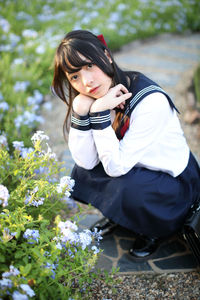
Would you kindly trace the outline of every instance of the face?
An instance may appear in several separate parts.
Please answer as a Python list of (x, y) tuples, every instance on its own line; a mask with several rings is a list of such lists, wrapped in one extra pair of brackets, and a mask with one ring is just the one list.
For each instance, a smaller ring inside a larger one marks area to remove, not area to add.
[(71, 74), (67, 73), (66, 75), (72, 87), (81, 94), (97, 99), (102, 97), (107, 93), (110, 88), (112, 84), (112, 78), (111, 78), (103, 72), (100, 68), (93, 64), (88, 60), (80, 55), (82, 59), (83, 59), (88, 63), (80, 69), (78, 72), (72, 73)]

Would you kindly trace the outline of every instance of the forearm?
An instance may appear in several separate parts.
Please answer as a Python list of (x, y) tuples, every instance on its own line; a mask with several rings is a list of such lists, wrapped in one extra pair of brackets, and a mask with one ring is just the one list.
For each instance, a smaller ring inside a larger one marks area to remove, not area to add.
[(69, 148), (73, 158), (77, 165), (78, 165), (86, 169), (91, 169), (99, 163), (98, 153), (97, 152), (93, 137), (91, 128), (90, 127), (90, 122), (89, 115), (85, 116), (80, 116), (73, 112), (72, 117), (71, 127), (70, 129), (68, 142)]

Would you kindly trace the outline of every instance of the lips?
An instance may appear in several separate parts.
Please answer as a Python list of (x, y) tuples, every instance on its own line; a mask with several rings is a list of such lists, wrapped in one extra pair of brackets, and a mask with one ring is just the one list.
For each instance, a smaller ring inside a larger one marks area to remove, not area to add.
[(96, 87), (91, 89), (90, 89), (89, 93), (93, 94), (98, 90), (99, 86)]

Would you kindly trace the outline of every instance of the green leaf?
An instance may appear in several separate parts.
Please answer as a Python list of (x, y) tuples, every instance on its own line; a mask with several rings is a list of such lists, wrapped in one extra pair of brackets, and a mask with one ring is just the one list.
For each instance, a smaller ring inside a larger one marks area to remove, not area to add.
[(15, 258), (17, 259), (23, 257), (25, 253), (22, 251), (17, 251), (15, 254)]
[(24, 276), (27, 276), (30, 271), (32, 267), (32, 265), (31, 264), (27, 264), (24, 268), (23, 266), (19, 269), (21, 270), (21, 274)]
[(0, 262), (5, 262), (5, 255), (4, 257), (1, 253), (0, 255)]

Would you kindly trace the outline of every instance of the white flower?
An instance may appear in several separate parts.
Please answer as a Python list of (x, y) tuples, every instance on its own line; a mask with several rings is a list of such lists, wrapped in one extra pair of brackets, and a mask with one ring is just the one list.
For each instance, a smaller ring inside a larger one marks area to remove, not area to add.
[(77, 231), (78, 229), (78, 228), (75, 222), (72, 222), (68, 220), (65, 222), (59, 222), (58, 226), (61, 230), (61, 232), (65, 229), (70, 229), (72, 231)]
[(100, 251), (96, 246), (92, 246), (92, 248), (91, 248), (94, 252), (94, 254), (100, 253), (98, 252)]
[(40, 238), (39, 232), (40, 231), (36, 230), (27, 229), (24, 233), (23, 237), (27, 239), (32, 239), (36, 241), (37, 243), (39, 240), (39, 236)]
[(77, 234), (73, 232), (68, 228), (64, 228), (61, 232), (62, 234), (61, 241), (64, 242), (71, 241), (69, 242), (74, 243), (76, 242), (78, 237), (77, 238)]
[(37, 141), (41, 141), (40, 142), (44, 140), (49, 140), (49, 137), (43, 133), (45, 132), (43, 131), (38, 131), (32, 136), (31, 140), (33, 143), (34, 145)]
[(30, 84), (30, 82), (28, 81), (17, 81), (14, 86), (14, 89), (16, 92), (21, 91), (25, 91)]
[(22, 35), (23, 37), (30, 38), (35, 38), (39, 35), (38, 34), (35, 30), (27, 29), (25, 30), (23, 30)]
[(35, 122), (42, 123), (44, 122), (44, 119), (40, 116), (35, 115), (35, 114), (28, 111), (25, 111), (23, 115), (19, 115), (15, 118), (14, 123), (15, 121), (15, 125), (18, 129), (19, 128), (23, 125), (25, 125), (29, 127), (32, 127), (33, 126)]
[(13, 300), (28, 300), (29, 299), (27, 295), (23, 294), (22, 294), (18, 291), (14, 291), (12, 295)]
[(60, 179), (60, 183), (57, 186), (57, 192), (60, 193), (65, 192), (65, 194), (68, 198), (70, 195), (69, 191), (73, 191), (73, 188), (75, 184), (75, 181), (68, 176), (64, 176)]
[(2, 273), (2, 277), (4, 278), (5, 277), (16, 276), (20, 274), (19, 270), (12, 265), (10, 265), (10, 270), (11, 271)]
[(91, 234), (90, 234), (87, 232), (83, 232), (79, 233), (79, 241), (81, 244), (82, 250), (86, 250), (84, 249), (91, 244), (92, 240)]
[(35, 49), (37, 50), (35, 50), (37, 54), (44, 54), (46, 50), (44, 45), (40, 45)]
[(35, 150), (31, 147), (27, 148), (22, 148), (21, 150), (21, 154), (22, 158), (26, 158), (28, 155), (29, 154), (33, 152)]
[(13, 141), (12, 143), (14, 148), (17, 150), (21, 151), (24, 146), (24, 142), (22, 141)]
[(7, 147), (8, 145), (7, 139), (5, 135), (0, 135), (0, 145)]
[(0, 281), (0, 287), (3, 289), (7, 287), (10, 288), (12, 287), (12, 281), (10, 279), (4, 278), (1, 280)]
[(14, 58), (13, 64), (18, 65), (18, 64), (22, 64), (24, 61), (24, 59), (20, 58), (16, 58), (15, 60)]
[(9, 193), (7, 187), (6, 187), (2, 185), (0, 185), (0, 203), (1, 205), (3, 199), (3, 203), (2, 206), (4, 207), (8, 205)]
[(46, 143), (47, 147), (47, 151), (46, 156), (50, 159), (58, 160), (57, 159), (56, 154), (54, 153), (48, 144), (49, 143)]
[(10, 26), (9, 22), (5, 19), (1, 17), (0, 20), (0, 25), (2, 29), (4, 32), (8, 32), (10, 30)]
[(33, 96), (29, 96), (27, 99), (28, 104), (30, 105), (41, 104), (41, 103), (43, 100), (43, 96), (38, 90), (34, 90), (34, 94)]
[(9, 107), (8, 103), (4, 101), (5, 102), (1, 102), (0, 105), (0, 109), (4, 110), (2, 111), (6, 111), (10, 108)]
[(56, 244), (56, 248), (60, 250), (62, 250), (62, 246), (60, 242)]
[(27, 295), (31, 297), (35, 296), (35, 292), (31, 289), (29, 285), (25, 284), (20, 284), (20, 286), (24, 292), (26, 292)]

